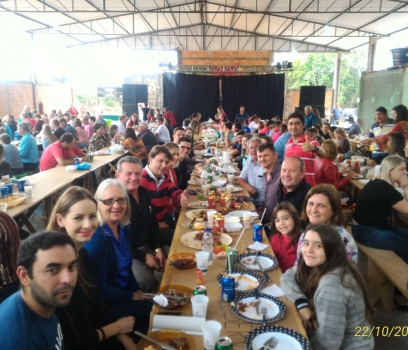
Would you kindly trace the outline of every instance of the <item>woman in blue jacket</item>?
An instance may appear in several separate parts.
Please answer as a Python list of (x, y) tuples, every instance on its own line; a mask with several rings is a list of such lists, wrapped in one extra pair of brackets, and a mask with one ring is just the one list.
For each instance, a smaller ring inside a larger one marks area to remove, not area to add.
[(129, 226), (130, 212), (129, 200), (126, 189), (119, 181), (112, 179), (107, 179), (100, 184), (95, 194), (95, 198), (98, 203), (98, 214), (99, 226), (91, 240), (84, 244), (84, 248), (88, 251), (99, 289), (107, 301), (115, 317), (135, 316), (136, 320), (135, 328), (146, 334), (149, 326), (149, 318), (152, 306), (151, 302), (143, 300), (143, 294), (132, 272), (132, 257), (130, 245), (131, 230)]

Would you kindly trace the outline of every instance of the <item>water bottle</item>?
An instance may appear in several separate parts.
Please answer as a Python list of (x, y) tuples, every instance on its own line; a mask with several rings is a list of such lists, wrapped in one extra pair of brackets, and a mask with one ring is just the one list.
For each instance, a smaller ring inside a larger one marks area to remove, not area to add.
[(210, 253), (209, 254), (208, 266), (209, 264), (210, 266), (213, 262), (213, 237), (211, 232), (211, 228), (206, 228), (202, 239), (202, 251)]

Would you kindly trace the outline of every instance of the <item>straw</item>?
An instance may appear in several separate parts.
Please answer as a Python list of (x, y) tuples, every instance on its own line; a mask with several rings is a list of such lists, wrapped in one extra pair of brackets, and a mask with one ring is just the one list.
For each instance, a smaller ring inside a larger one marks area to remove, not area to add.
[(227, 251), (228, 268), (229, 272), (228, 270), (229, 275), (231, 275), (231, 268), (230, 257), (230, 253), (229, 255)]
[(237, 248), (239, 241), (240, 243), (240, 239), (241, 239), (243, 234), (245, 230), (245, 226), (244, 226), (240, 234), (240, 236), (239, 236), (235, 245), (234, 248), (235, 249)]
[(266, 212), (266, 207), (263, 212), (263, 214), (260, 221), (262, 223), (264, 216)]

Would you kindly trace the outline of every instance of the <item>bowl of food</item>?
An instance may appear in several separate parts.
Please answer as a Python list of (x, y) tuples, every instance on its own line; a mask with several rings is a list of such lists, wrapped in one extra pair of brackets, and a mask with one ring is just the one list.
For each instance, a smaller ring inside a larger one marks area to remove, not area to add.
[(194, 253), (184, 252), (181, 252), (173, 254), (172, 255), (168, 257), (170, 264), (178, 269), (187, 269), (194, 268), (196, 265), (196, 258)]
[[(159, 294), (161, 293), (164, 297), (168, 297), (168, 302), (167, 306), (162, 306), (153, 301), (157, 305), (167, 309), (176, 309), (181, 308), (191, 303), (192, 289), (185, 286), (179, 285), (169, 285), (167, 286), (163, 286), (159, 288)], [(170, 298), (175, 297), (177, 298)]]
[[(179, 350), (195, 350), (195, 343), (192, 337), (185, 333), (180, 331), (174, 330), (161, 330), (157, 331), (148, 333), (148, 336), (153, 339), (162, 343), (167, 344), (172, 347)], [(144, 340), (144, 350), (159, 350), (163, 348), (153, 343), (148, 340)]]

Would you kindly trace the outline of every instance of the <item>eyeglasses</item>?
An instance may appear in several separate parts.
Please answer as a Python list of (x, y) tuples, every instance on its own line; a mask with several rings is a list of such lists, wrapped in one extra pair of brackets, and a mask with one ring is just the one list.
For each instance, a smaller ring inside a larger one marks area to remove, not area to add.
[(185, 149), (191, 151), (191, 147), (180, 146), (180, 148)]
[(118, 199), (108, 199), (104, 200), (100, 199), (99, 201), (103, 203), (104, 205), (109, 206), (113, 206), (116, 201), (119, 205), (126, 205), (128, 201), (128, 199), (126, 198), (120, 198)]

